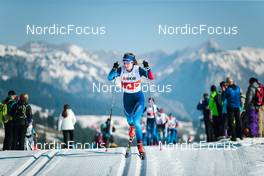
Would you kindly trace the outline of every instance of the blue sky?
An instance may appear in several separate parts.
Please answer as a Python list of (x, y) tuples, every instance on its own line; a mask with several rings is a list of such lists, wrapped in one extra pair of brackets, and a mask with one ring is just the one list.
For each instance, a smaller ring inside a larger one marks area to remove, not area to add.
[[(209, 1), (174, 1), (170, 0), (166, 1), (156, 1), (146, 0), (129, 2), (125, 0), (113, 0), (107, 1), (103, 0), (95, 1), (90, 0), (86, 1), (82, 0), (70, 1), (64, 0), (52, 1), (50, 0), (42, 1), (0, 0), (0, 44), (10, 44), (19, 46), (29, 41), (46, 41), (52, 43), (73, 43), (81, 46), (89, 50), (100, 50), (133, 51), (139, 53), (143, 53), (155, 50), (163, 50), (167, 52), (173, 52), (174, 50), (197, 45), (211, 39), (219, 43), (221, 47), (229, 49), (236, 48), (241, 46), (264, 47), (264, 39), (263, 35), (264, 27), (264, 2), (231, 1), (233, 2), (219, 1), (215, 2)], [(188, 36), (179, 35), (169, 36), (162, 36), (158, 35), (157, 28), (158, 24), (166, 24), (171, 26), (188, 24), (195, 25), (201, 24), (227, 26), (239, 26), (239, 34), (235, 36), (211, 36), (207, 35), (195, 36), (192, 35)], [(62, 25), (73, 24), (82, 26), (106, 26), (107, 34), (102, 36), (79, 36), (75, 35), (65, 36), (50, 36), (52, 35), (38, 36), (26, 35), (26, 25), (29, 24), (41, 25), (39, 26), (54, 24)]]

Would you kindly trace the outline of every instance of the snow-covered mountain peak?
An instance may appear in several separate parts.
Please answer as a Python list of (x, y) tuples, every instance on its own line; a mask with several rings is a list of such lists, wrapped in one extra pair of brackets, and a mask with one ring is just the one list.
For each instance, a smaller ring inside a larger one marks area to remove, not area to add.
[(207, 41), (203, 43), (194, 49), (197, 51), (197, 52), (201, 54), (202, 53), (210, 53), (217, 52), (222, 50), (218, 43), (212, 40), (208, 40), (210, 41)]
[(174, 59), (167, 63), (165, 68), (160, 70), (157, 74), (162, 78), (176, 74), (177, 70), (180, 70), (188, 65), (190, 71), (200, 69), (205, 71), (208, 75), (210, 74), (214, 75), (209, 79), (216, 80), (215, 77), (225, 77), (226, 75), (230, 75), (234, 76), (238, 80), (242, 80), (243, 76), (250, 75), (250, 76), (254, 75), (261, 78), (264, 73), (264, 49), (262, 48), (242, 47), (238, 49), (231, 50), (227, 50), (221, 49), (217, 43), (212, 41), (208, 41), (195, 48), (188, 48), (175, 52), (173, 56), (168, 57)]
[(64, 52), (77, 58), (83, 58), (87, 57), (87, 52), (82, 48), (74, 44), (61, 44), (57, 45), (53, 44), (48, 44), (50, 43), (35, 41), (37, 42), (29, 42), (20, 47), (19, 49), (23, 50), (31, 54), (36, 55), (42, 55), (52, 53), (52, 54), (56, 53), (60, 53)]
[(80, 47), (76, 45), (69, 45), (67, 49), (68, 49), (68, 52), (73, 54), (77, 56), (84, 53), (84, 52), (83, 48)]
[(7, 55), (12, 56), (19, 55), (23, 57), (29, 56), (27, 54), (27, 53), (22, 50), (20, 50), (16, 47), (11, 45), (1, 45), (0, 43), (0, 56), (4, 56)]
[[(107, 73), (109, 69), (105, 63), (101, 62), (95, 54), (91, 54), (80, 47), (76, 45), (62, 44), (64, 45), (55, 45), (43, 42), (29, 42), (19, 48), (12, 46), (0, 45), (0, 55), (3, 68), (0, 72), (0, 74), (5, 74), (7, 78), (12, 78), (20, 76), (26, 79), (34, 80), (39, 81), (46, 83), (55, 85), (55, 86), (71, 92), (85, 91), (87, 90), (87, 86), (94, 82), (105, 82)], [(21, 72), (20, 74), (17, 72)]]
[(45, 42), (38, 41), (34, 42), (28, 42), (20, 47), (18, 48), (25, 51), (26, 52), (34, 54), (39, 53), (43, 53), (52, 51), (55, 47), (55, 45), (52, 45)]

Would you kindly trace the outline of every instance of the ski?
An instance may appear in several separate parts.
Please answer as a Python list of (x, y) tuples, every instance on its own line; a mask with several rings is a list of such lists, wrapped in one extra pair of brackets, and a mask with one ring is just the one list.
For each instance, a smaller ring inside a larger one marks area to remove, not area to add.
[(145, 160), (145, 152), (143, 152), (139, 154), (139, 156), (141, 160)]
[(126, 150), (125, 157), (126, 158), (130, 157), (131, 153), (131, 149), (129, 145)]
[(127, 149), (126, 148), (125, 158), (126, 158), (130, 157), (131, 153), (131, 146), (133, 139), (134, 138), (130, 138), (128, 142)]

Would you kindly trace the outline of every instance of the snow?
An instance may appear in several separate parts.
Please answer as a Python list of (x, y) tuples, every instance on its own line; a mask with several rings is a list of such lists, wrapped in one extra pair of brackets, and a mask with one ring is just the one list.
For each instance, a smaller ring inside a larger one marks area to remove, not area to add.
[[(54, 45), (42, 42), (30, 42), (19, 48), (14, 46), (4, 45), (0, 45), (0, 56), (5, 56), (9, 55), (13, 56), (9, 62), (10, 62), (9, 66), (11, 67), (12, 63), (16, 64), (16, 62), (19, 62), (19, 59), (23, 59), (23, 64), (26, 66), (21, 65), (21, 69), (23, 69), (25, 79), (32, 79), (30, 80), (38, 79), (43, 82), (54, 85), (60, 84), (59, 88), (63, 89), (69, 92), (75, 92), (75, 91), (73, 86), (68, 86), (72, 81), (79, 80), (78, 84), (82, 84), (80, 80), (86, 80), (89, 82), (98, 82), (102, 83), (107, 81), (105, 78), (110, 68), (95, 55), (93, 55), (86, 51), (82, 48), (76, 45)], [(12, 70), (15, 68), (6, 68), (6, 70), (10, 70), (10, 73), (4, 73), (10, 78), (17, 76)], [(84, 88), (82, 88), (82, 91), (88, 91)]]
[[(100, 130), (100, 125), (106, 122), (106, 121), (109, 117), (110, 116), (100, 115), (102, 116), (96, 115), (80, 115), (75, 117), (77, 118), (83, 128), (89, 127), (87, 128), (93, 128), (97, 130)], [(114, 133), (113, 134), (114, 138), (116, 136), (122, 138), (127, 139), (128, 128), (129, 128), (127, 123), (126, 118), (125, 118), (121, 116), (112, 116), (112, 125), (116, 128), (116, 132)]]
[(221, 68), (227, 73), (235, 75), (240, 72), (242, 67), (246, 70), (250, 70), (260, 76), (264, 74), (264, 48), (258, 48), (242, 47), (238, 49), (234, 50), (222, 50), (216, 42), (210, 41), (194, 48), (188, 48), (184, 50), (177, 52), (182, 54), (179, 54), (171, 63), (167, 64), (168, 66), (157, 73), (160, 76), (164, 76), (172, 74), (183, 64), (190, 62), (190, 63), (199, 60), (203, 62), (203, 63), (207, 63), (212, 64), (210, 70), (213, 71), (217, 68)]
[(7, 75), (1, 75), (1, 79), (5, 81), (7, 81), (9, 78), (9, 76)]
[(250, 70), (254, 72), (258, 75), (260, 75), (264, 74), (264, 49), (244, 48), (243, 48), (239, 50), (230, 50), (207, 54), (209, 55), (203, 55), (202, 59), (205, 63), (205, 61), (210, 61), (215, 65), (213, 66), (218, 66), (222, 68), (227, 72), (236, 73), (240, 71), (240, 67), (242, 67)]
[(1, 45), (0, 43), (0, 56), (10, 55), (13, 56), (18, 55), (22, 57), (26, 57), (28, 56), (27, 53), (21, 50), (17, 49), (17, 47), (10, 45)]
[(4, 56), (5, 54), (5, 45), (0, 45), (0, 56)]
[(79, 56), (83, 54), (84, 54), (83, 49), (76, 45), (70, 45), (69, 48), (69, 52), (75, 55), (75, 56)]
[(35, 114), (36, 112), (40, 113), (40, 117), (43, 118), (48, 118), (49, 115), (53, 113), (52, 112), (46, 109), (43, 109), (42, 107), (32, 104), (30, 104), (30, 105), (32, 109), (32, 113)]
[[(211, 144), (209, 148), (205, 147), (201, 148), (197, 147), (192, 148), (175, 148), (163, 146), (161, 149), (159, 146), (145, 147), (146, 155), (146, 159), (142, 161), (137, 154), (137, 147), (132, 147), (131, 157), (127, 158), (124, 157), (125, 152), (125, 148), (112, 148), (107, 151), (104, 149), (88, 149), (56, 150), (22, 151), (4, 151), (0, 152), (0, 171), (1, 175), (61, 175), (68, 176), (77, 174), (80, 175), (98, 175), (102, 176), (107, 175), (119, 176), (124, 175), (132, 175), (130, 176), (145, 175), (153, 176), (160, 175), (181, 175), (190, 176), (195, 175), (199, 176), (208, 175), (222, 176), (237, 175), (241, 176), (252, 175), (262, 175), (264, 171), (264, 163), (263, 161), (264, 155), (263, 151), (264, 147), (264, 138), (258, 139), (247, 139), (235, 143), (233, 142), (234, 147), (229, 149), (223, 147), (225, 142), (220, 140), (218, 150), (211, 147), (217, 142)], [(206, 145), (210, 143), (202, 143)]]

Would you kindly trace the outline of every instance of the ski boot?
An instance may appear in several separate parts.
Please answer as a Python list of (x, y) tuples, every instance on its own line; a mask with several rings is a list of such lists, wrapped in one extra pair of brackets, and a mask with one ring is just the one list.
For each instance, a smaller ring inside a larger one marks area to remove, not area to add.
[(138, 142), (138, 145), (137, 145), (139, 153), (139, 158), (140, 156), (141, 160), (144, 160), (145, 158), (145, 152), (143, 146), (143, 142), (142, 141)]
[(129, 136), (130, 138), (134, 138), (135, 134), (135, 128), (132, 124), (129, 129)]

